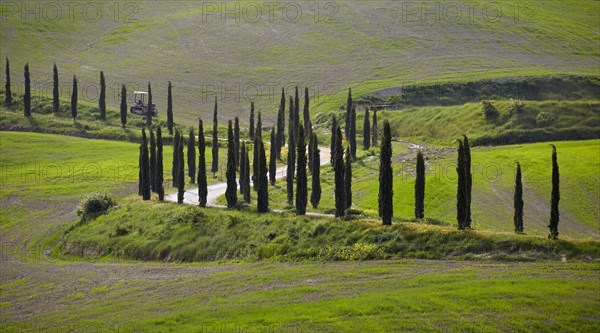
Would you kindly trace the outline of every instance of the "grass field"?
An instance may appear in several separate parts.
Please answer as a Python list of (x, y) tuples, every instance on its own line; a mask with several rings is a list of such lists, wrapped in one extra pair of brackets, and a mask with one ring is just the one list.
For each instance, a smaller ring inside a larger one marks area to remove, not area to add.
[[(193, 122), (196, 115), (209, 116), (214, 94), (220, 96), (223, 107), (222, 121), (236, 114), (246, 121), (250, 101), (254, 99), (267, 118), (274, 116), (281, 86), (309, 86), (314, 92), (314, 112), (329, 111), (343, 103), (347, 87), (353, 87), (357, 95), (403, 85), (566, 73), (598, 75), (598, 40), (597, 13), (600, 7), (597, 1), (539, 1), (517, 7), (511, 2), (497, 2), (497, 7), (476, 6), (471, 14), (467, 1), (455, 2), (462, 16), (453, 16), (454, 8), (426, 7), (436, 13), (423, 16), (418, 5), (415, 11), (396, 1), (343, 1), (320, 3), (301, 2), (293, 4), (302, 10), (296, 19), (296, 9), (284, 4), (274, 5), (271, 17), (266, 2), (223, 2), (221, 7), (200, 6), (192, 1), (180, 1), (175, 4), (157, 1), (105, 3), (85, 13), (83, 4), (69, 16), (65, 3), (60, 9), (63, 15), (57, 19), (40, 8), (37, 18), (21, 15), (21, 6), (2, 6), (3, 15), (6, 19), (0, 32), (3, 55), (11, 58), (13, 83), (21, 83), (24, 62), (29, 62), (36, 93), (51, 97), (52, 63), (59, 66), (62, 96), (68, 99), (72, 75), (78, 75), (80, 86), (86, 88), (79, 98), (93, 103), (97, 100), (99, 71), (104, 69), (107, 80), (109, 105), (117, 107), (119, 85), (127, 83), (130, 91), (144, 88), (151, 80), (158, 109), (165, 111), (167, 80), (173, 81), (175, 113), (182, 122)], [(256, 7), (261, 8), (262, 16), (255, 19)], [(98, 19), (92, 14), (97, 9), (103, 15)]]

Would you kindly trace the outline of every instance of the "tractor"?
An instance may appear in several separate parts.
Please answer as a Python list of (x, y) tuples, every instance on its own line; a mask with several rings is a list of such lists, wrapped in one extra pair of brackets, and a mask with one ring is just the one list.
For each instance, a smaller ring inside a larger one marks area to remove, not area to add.
[[(134, 105), (130, 107), (130, 112), (136, 115), (143, 116), (147, 115), (148, 109), (148, 102), (147, 104), (148, 93), (141, 91), (134, 91)], [(154, 103), (152, 105), (152, 115), (153, 117), (157, 116), (158, 112)]]

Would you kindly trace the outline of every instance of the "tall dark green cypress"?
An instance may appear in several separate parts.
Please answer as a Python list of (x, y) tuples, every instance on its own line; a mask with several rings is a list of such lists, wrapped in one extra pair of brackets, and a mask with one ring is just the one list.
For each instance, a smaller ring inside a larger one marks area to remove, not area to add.
[(348, 140), (349, 139), (351, 135), (350, 131), (351, 125), (351, 114), (353, 106), (352, 92), (350, 87), (348, 93), (346, 108), (345, 121), (345, 136)]
[(100, 120), (105, 120), (106, 118), (106, 88), (105, 79), (103, 71), (101, 71), (100, 74), (100, 86), (99, 103)]
[(175, 130), (174, 138), (173, 143), (173, 152), (172, 173), (172, 185), (173, 187), (177, 187), (178, 175), (177, 175), (179, 168), (179, 164), (180, 164), (178, 151), (179, 151), (180, 136), (181, 136), (179, 130)]
[(257, 181), (260, 170), (259, 169), (259, 164), (258, 162), (260, 157), (260, 153), (259, 151), (260, 147), (258, 143), (260, 141), (262, 141), (262, 124), (261, 113), (259, 112), (256, 126), (254, 136), (253, 164), (253, 168), (252, 179), (254, 189), (258, 191), (258, 181)]
[(466, 135), (463, 135), (464, 156), (465, 160), (464, 166), (465, 180), (465, 195), (466, 199), (465, 216), (465, 227), (470, 229), (472, 220), (471, 217), (472, 182), (471, 167), (471, 158), (470, 147), (468, 139)]
[(198, 153), (199, 157), (198, 172), (198, 185), (199, 207), (205, 207), (207, 203), (207, 183), (206, 170), (205, 147), (205, 140), (203, 128), (203, 123), (201, 119), (199, 119), (198, 126)]
[(150, 82), (148, 82), (148, 105), (146, 115), (146, 127), (151, 128), (152, 125), (153, 109), (152, 93), (151, 86)]
[(24, 104), (24, 116), (26, 117), (30, 117), (31, 115), (31, 87), (30, 76), (29, 67), (28, 63), (26, 63), (24, 69), (24, 82), (25, 88), (23, 100)]
[(415, 191), (415, 218), (420, 219), (424, 218), (424, 208), (425, 186), (425, 165), (423, 155), (421, 151), (418, 151), (416, 161), (416, 178), (414, 187)]
[(334, 170), (335, 187), (334, 191), (335, 197), (335, 216), (340, 217), (344, 215), (346, 206), (345, 201), (345, 188), (344, 175), (345, 171), (344, 166), (344, 153), (342, 145), (342, 134), (341, 129), (338, 125), (336, 129), (335, 142), (335, 153), (333, 166)]
[(312, 129), (310, 117), (309, 104), (310, 103), (309, 96), (309, 92), (308, 87), (305, 87), (304, 98), (303, 118), (305, 137), (311, 138), (312, 136)]
[(312, 180), (311, 203), (314, 208), (318, 208), (321, 196), (320, 173), (320, 151), (318, 145), (317, 134), (313, 132), (313, 151), (312, 156), (313, 154)]
[(246, 155), (245, 157), (246, 151), (245, 142), (242, 142), (241, 145), (240, 159), (239, 162), (240, 163), (239, 168), (239, 183), (238, 181), (239, 186), (240, 194), (244, 194), (244, 188), (245, 184), (244, 184), (245, 166), (245, 161)]
[(379, 192), (379, 214), (382, 219), (384, 225), (392, 225), (393, 209), (393, 172), (391, 162), (392, 151), (391, 140), (391, 131), (389, 122), (385, 119), (384, 124), (384, 128), (380, 154)]
[(151, 197), (150, 181), (149, 168), (148, 144), (145, 129), (142, 129), (141, 158), (141, 193), (143, 200), (149, 200)]
[(250, 140), (254, 140), (255, 136), (255, 113), (254, 102), (251, 102), (250, 110), (249, 125), (249, 138)]
[(240, 134), (239, 117), (235, 116), (234, 127), (234, 143), (235, 163), (235, 169), (237, 170), (239, 169), (240, 161)]
[(281, 150), (285, 143), (285, 105), (286, 107), (285, 91), (282, 87), (282, 91), (278, 113), (277, 124), (277, 158), (281, 159)]
[(120, 98), (121, 96), (120, 107), (120, 115), (122, 128), (125, 128), (127, 123), (127, 105), (126, 98), (127, 92), (125, 84), (122, 84)]
[(260, 213), (267, 212), (269, 204), (268, 199), (268, 188), (267, 171), (265, 151), (264, 145), (261, 138), (259, 141), (259, 172), (258, 179), (259, 187), (258, 185), (257, 204), (257, 211)]
[(211, 172), (213, 172), (213, 176), (216, 177), (216, 173), (218, 170), (218, 148), (219, 150), (218, 143), (218, 122), (217, 118), (218, 114), (218, 110), (217, 97), (215, 97), (215, 103), (213, 115), (213, 119), (212, 142), (212, 163)]
[(196, 147), (195, 136), (193, 128), (190, 128), (188, 138), (187, 151), (187, 155), (188, 175), (190, 179), (190, 183), (193, 184), (196, 182)]
[(228, 125), (228, 146), (227, 155), (226, 178), (226, 182), (227, 184), (225, 196), (227, 201), (227, 207), (230, 208), (237, 206), (237, 192), (236, 173), (235, 150), (235, 146), (233, 130), (233, 125), (231, 120), (229, 120)]
[(333, 166), (335, 162), (336, 154), (335, 150), (336, 148), (336, 144), (337, 126), (338, 128), (337, 120), (335, 116), (336, 115), (332, 115), (332, 124), (331, 133), (330, 154), (330, 164)]
[[(313, 169), (314, 150), (313, 147), (315, 143), (314, 142), (314, 136), (311, 134), (312, 135), (308, 136), (308, 154), (307, 152), (308, 158), (308, 170), (311, 175), (312, 175)], [(311, 132), (312, 134), (312, 130), (311, 128)]]
[(556, 147), (552, 144), (552, 181), (551, 204), (551, 211), (550, 222), (548, 226), (550, 230), (549, 238), (554, 240), (558, 239), (559, 234), (558, 230), (559, 218), (560, 216), (559, 211), (560, 191), (559, 187), (560, 185), (559, 164), (558, 166)]
[(457, 172), (457, 215), (458, 229), (463, 231), (466, 227), (466, 183), (464, 169), (465, 162), (464, 153), (464, 145), (461, 139), (457, 140), (459, 145), (458, 147), (457, 166), (456, 170)]
[(363, 149), (365, 150), (369, 150), (371, 145), (371, 132), (370, 117), (368, 108), (365, 109), (365, 110), (363, 126)]
[(298, 139), (299, 131), (298, 129), (301, 124), (300, 123), (300, 114), (299, 103), (300, 105), (299, 91), (298, 86), (295, 87), (294, 106), (294, 136), (295, 142), (294, 140), (294, 145), (291, 146), (291, 149), (295, 149), (296, 145)]
[(156, 145), (157, 149), (156, 162), (155, 171), (156, 169), (155, 184), (156, 191), (158, 194), (159, 200), (162, 201), (164, 200), (164, 190), (163, 183), (164, 179), (163, 168), (163, 149), (162, 132), (160, 126), (157, 129), (157, 141)]
[(182, 204), (184, 202), (185, 188), (185, 171), (184, 148), (184, 137), (181, 132), (179, 136), (178, 151), (178, 159), (177, 182), (177, 187), (178, 191), (177, 200), (178, 204)]
[[(296, 147), (297, 138), (295, 138), (297, 125), (295, 123), (295, 111), (294, 100), (290, 95), (289, 99), (288, 136), (288, 158), (287, 162), (288, 166), (288, 172), (286, 176), (291, 174), (291, 181), (293, 181), (294, 177), (296, 156), (294, 147)], [(288, 193), (288, 198), (291, 206), (293, 204), (293, 197), (293, 193)]]
[(242, 155), (244, 172), (243, 175), (240, 175), (240, 181), (244, 184), (243, 187), (242, 194), (246, 203), (250, 203), (251, 198), (250, 193), (251, 195), (250, 176), (250, 170), (248, 150), (246, 148), (245, 143), (242, 143)]
[(277, 155), (276, 148), (276, 137), (275, 128), (273, 127), (271, 131), (270, 144), (269, 168), (269, 180), (272, 186), (273, 185), (274, 185), (276, 181), (276, 171), (277, 173), (276, 164), (276, 153)]
[(354, 105), (353, 106), (350, 115), (350, 122), (351, 122), (349, 130), (350, 135), (348, 139), (349, 141), (350, 147), (350, 152), (352, 161), (356, 161), (356, 149), (357, 151), (356, 144), (356, 109)]
[(304, 127), (299, 127), (299, 131), (297, 147), (297, 169), (296, 173), (297, 175), (296, 198), (296, 215), (304, 215), (306, 212), (306, 208), (308, 199), (307, 182), (307, 165), (306, 148), (304, 131)]
[(73, 119), (74, 123), (75, 121), (77, 116), (78, 96), (78, 84), (76, 76), (73, 76), (72, 96), (71, 97), (71, 115)]
[(156, 192), (156, 168), (157, 150), (155, 137), (153, 132), (152, 129), (149, 129), (150, 135), (150, 158), (149, 167), (150, 187), (152, 192)]
[(524, 230), (523, 225), (523, 210), (524, 206), (523, 195), (522, 174), (519, 162), (516, 162), (517, 167), (516, 168), (515, 182), (514, 203), (514, 216), (513, 218), (515, 230), (516, 233), (523, 233)]
[(168, 83), (167, 110), (167, 127), (170, 135), (173, 135), (173, 131), (174, 121), (173, 115), (172, 94), (172, 85), (170, 81)]
[(373, 126), (372, 133), (372, 146), (377, 147), (378, 145), (378, 128), (377, 115), (377, 111), (373, 111), (373, 121), (372, 128)]
[(5, 103), (7, 108), (11, 106), (12, 104), (11, 80), (10, 77), (10, 65), (8, 57), (6, 57), (5, 76), (6, 74), (5, 89)]
[(344, 185), (345, 197), (344, 201), (346, 210), (351, 207), (352, 203), (352, 159), (351, 152), (349, 147), (347, 147), (346, 152), (346, 158), (344, 166)]
[(59, 86), (59, 81), (58, 70), (56, 65), (54, 62), (53, 69), (53, 113), (58, 114), (60, 110), (60, 105)]

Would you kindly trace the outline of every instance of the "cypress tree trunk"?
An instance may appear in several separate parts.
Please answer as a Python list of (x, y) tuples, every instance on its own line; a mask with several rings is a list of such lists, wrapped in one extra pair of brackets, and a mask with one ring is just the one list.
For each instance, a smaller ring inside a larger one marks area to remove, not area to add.
[(184, 202), (185, 186), (185, 171), (184, 148), (183, 150), (184, 145), (183, 134), (180, 133), (179, 137), (178, 150), (178, 167), (177, 178), (178, 200), (178, 204), (182, 204)]
[(417, 154), (416, 169), (415, 192), (415, 218), (420, 219), (424, 218), (424, 208), (425, 186), (425, 165), (423, 156), (420, 150)]
[(345, 184), (344, 188), (345, 192), (345, 200), (344, 198), (345, 205), (345, 209), (351, 208), (352, 202), (352, 158), (351, 153), (349, 148), (346, 148), (346, 158), (344, 168), (344, 180)]
[(78, 84), (76, 76), (73, 76), (73, 83), (71, 101), (71, 115), (73, 119), (74, 123), (75, 122), (77, 115), (78, 95)]
[(188, 166), (188, 175), (190, 179), (191, 184), (194, 184), (196, 180), (196, 145), (194, 132), (192, 127), (189, 131), (187, 150)]
[(377, 111), (373, 111), (373, 124), (372, 137), (373, 135), (372, 142), (372, 146), (377, 147), (378, 145), (378, 132), (377, 115)]
[(348, 93), (346, 109), (345, 120), (345, 137), (349, 139), (350, 137), (351, 117), (351, 113), (353, 105), (352, 94), (351, 88), (349, 88)]
[(127, 118), (127, 104), (126, 100), (127, 92), (126, 87), (123, 83), (122, 85), (120, 98), (121, 96), (120, 109), (120, 116), (121, 120), (122, 128), (126, 128)]
[(172, 185), (173, 187), (177, 187), (178, 175), (177, 175), (179, 168), (179, 153), (178, 155), (180, 139), (180, 134), (179, 130), (176, 130), (175, 133), (173, 143), (173, 153), (172, 174)]
[(164, 200), (164, 190), (163, 183), (164, 179), (163, 168), (163, 151), (162, 132), (160, 126), (157, 129), (157, 145), (156, 143), (157, 149), (156, 162), (155, 171), (156, 169), (155, 184), (156, 191), (158, 194), (159, 200), (162, 201)]
[(523, 198), (522, 175), (521, 168), (519, 162), (516, 162), (517, 166), (515, 178), (514, 206), (514, 224), (516, 233), (523, 233), (524, 228), (523, 227), (523, 209), (524, 205)]
[(149, 166), (150, 174), (149, 172), (150, 178), (150, 187), (152, 192), (156, 192), (156, 163), (157, 155), (156, 157), (157, 152), (156, 143), (154, 133), (151, 129), (149, 129), (150, 135), (150, 162)]
[(167, 124), (168, 130), (170, 135), (173, 135), (173, 130), (174, 122), (173, 115), (172, 94), (172, 85), (170, 81), (168, 83), (168, 88), (167, 109)]
[(205, 207), (207, 203), (207, 182), (206, 171), (205, 148), (205, 140), (203, 128), (203, 123), (200, 118), (198, 128), (199, 128), (198, 141), (199, 158), (198, 171), (198, 185), (199, 207)]
[(248, 151), (246, 148), (244, 143), (242, 143), (242, 153), (244, 173), (243, 175), (240, 175), (240, 181), (243, 185), (242, 194), (246, 203), (250, 203), (251, 198), (250, 195), (250, 169)]
[(559, 218), (559, 212), (560, 190), (559, 188), (560, 182), (559, 168), (557, 160), (557, 156), (556, 147), (552, 145), (553, 152), (552, 153), (552, 181), (551, 204), (551, 211), (550, 222), (548, 226), (550, 230), (549, 238), (554, 240), (558, 239), (559, 234), (558, 230)]
[(239, 117), (235, 116), (234, 127), (234, 144), (235, 164), (235, 170), (239, 170), (240, 156), (240, 132), (239, 121)]
[[(60, 110), (60, 106), (59, 85), (59, 81), (58, 70), (56, 65), (54, 62), (53, 69), (53, 112), (54, 114), (58, 114)], [(6, 80), (10, 80), (9, 76)], [(104, 76), (101, 76), (101, 81), (103, 77)]]
[(464, 156), (465, 160), (464, 166), (465, 180), (465, 196), (466, 200), (465, 207), (465, 228), (470, 229), (472, 220), (471, 217), (471, 202), (472, 194), (471, 196), (472, 188), (471, 161), (471, 156), (469, 142), (467, 136), (463, 135)]
[(272, 186), (273, 185), (274, 185), (276, 181), (276, 171), (277, 173), (276, 166), (276, 139), (275, 128), (272, 128), (271, 132), (270, 143), (269, 169), (269, 180)]
[(458, 146), (457, 169), (456, 167), (457, 175), (457, 214), (458, 230), (464, 230), (466, 226), (466, 195), (466, 184), (464, 170), (464, 146), (462, 140), (458, 139), (459, 148)]
[(354, 161), (356, 160), (356, 110), (355, 106), (353, 106), (351, 111), (350, 118), (350, 122), (351, 122), (349, 130), (350, 135), (349, 140), (350, 146), (351, 160)]
[(306, 153), (306, 146), (305, 142), (304, 129), (303, 127), (299, 127), (299, 133), (297, 147), (297, 170), (296, 205), (296, 215), (304, 215), (306, 212), (307, 201), (308, 197), (307, 190), (307, 172), (306, 168), (307, 164)]
[(393, 209), (393, 172), (391, 162), (392, 151), (391, 142), (391, 132), (389, 123), (386, 119), (384, 123), (383, 139), (381, 144), (380, 161), (379, 188), (379, 214), (382, 219), (384, 225), (392, 225)]
[(5, 88), (5, 103), (7, 108), (9, 108), (12, 104), (11, 79), (10, 81), (10, 66), (8, 57), (6, 57), (6, 62), (5, 73), (6, 77)]
[(342, 146), (342, 136), (340, 127), (338, 126), (336, 130), (335, 141), (335, 154), (333, 168), (334, 166), (335, 187), (334, 191), (335, 197), (335, 206), (336, 210), (335, 215), (336, 217), (340, 217), (344, 215), (345, 210), (346, 206), (345, 201), (345, 192), (344, 171), (345, 173), (344, 164), (344, 154)]
[(318, 142), (316, 133), (313, 133), (313, 163), (312, 182), (311, 203), (314, 208), (318, 208), (321, 196), (320, 173), (320, 151), (318, 147)]
[(28, 63), (26, 63), (24, 69), (24, 82), (25, 88), (23, 100), (24, 102), (24, 116), (26, 117), (30, 117), (31, 115), (31, 87), (30, 76), (29, 67)]
[(100, 86), (99, 103), (100, 119), (105, 121), (106, 117), (106, 102), (105, 98), (106, 94), (106, 90), (105, 79), (103, 71), (101, 71), (100, 74)]
[(228, 126), (228, 144), (227, 159), (226, 176), (227, 186), (225, 194), (228, 208), (236, 207), (237, 203), (237, 191), (236, 174), (235, 151), (235, 146), (232, 121), (229, 119)]
[(146, 115), (146, 126), (147, 128), (151, 128), (152, 124), (153, 108), (152, 94), (150, 81), (148, 84), (148, 105)]
[(370, 149), (371, 143), (371, 132), (370, 117), (368, 108), (366, 108), (365, 111), (363, 127), (363, 149), (366, 150)]
[(218, 143), (218, 122), (217, 118), (218, 112), (217, 98), (215, 96), (215, 103), (213, 117), (212, 143), (212, 165), (211, 172), (213, 172), (213, 177), (217, 178), (216, 177), (216, 173), (218, 170), (218, 148), (219, 150)]
[(332, 118), (331, 138), (330, 149), (330, 163), (333, 167), (334, 166), (336, 157), (336, 151), (335, 153), (336, 145), (337, 126), (338, 127), (337, 121), (335, 115), (333, 115)]
[(249, 121), (249, 138), (250, 140), (254, 140), (255, 136), (255, 119), (254, 121), (255, 116), (254, 111), (254, 102), (251, 102), (250, 114)]
[(264, 146), (262, 140), (259, 140), (259, 169), (258, 182), (259, 184), (258, 189), (257, 210), (259, 213), (268, 212), (268, 187), (266, 159)]
[(141, 149), (142, 153), (141, 156), (141, 178), (142, 182), (141, 191), (143, 200), (150, 200), (151, 196), (149, 168), (148, 144), (145, 129), (142, 129), (142, 140)]

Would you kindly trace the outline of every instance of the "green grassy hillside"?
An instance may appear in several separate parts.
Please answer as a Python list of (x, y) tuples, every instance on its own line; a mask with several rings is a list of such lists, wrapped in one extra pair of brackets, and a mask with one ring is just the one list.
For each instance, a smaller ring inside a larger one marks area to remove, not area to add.
[[(215, 91), (222, 99), (223, 120), (237, 114), (245, 120), (250, 100), (256, 100), (258, 108), (269, 118), (275, 114), (280, 86), (309, 86), (314, 92), (314, 112), (328, 110), (342, 102), (347, 88), (352, 86), (358, 95), (398, 86), (423, 83), (450, 82), (560, 73), (598, 74), (598, 21), (599, 3), (595, 1), (543, 1), (539, 0), (515, 7), (513, 2), (497, 2), (497, 8), (478, 4), (470, 11), (467, 0), (456, 2), (461, 15), (454, 16), (455, 8), (427, 7), (436, 14), (422, 14), (419, 6), (407, 7), (396, 1), (342, 1), (322, 3), (300, 2), (293, 7), (280, 3), (270, 10), (266, 2), (218, 2), (230, 12), (193, 2), (170, 2), (156, 1), (103, 3), (85, 12), (83, 3), (70, 14), (63, 3), (61, 17), (57, 18), (41, 7), (37, 17), (21, 15), (21, 3), (2, 7), (4, 20), (0, 32), (1, 53), (12, 60), (12, 75), (15, 86), (21, 82), (24, 62), (30, 63), (34, 90), (47, 96), (51, 93), (52, 64), (56, 62), (60, 72), (62, 94), (68, 97), (72, 75), (76, 73), (84, 90), (80, 98), (92, 102), (96, 100), (99, 71), (104, 69), (107, 79), (109, 105), (117, 106), (119, 85), (126, 82), (131, 90), (143, 88), (151, 81), (160, 112), (165, 111), (167, 80), (174, 83), (175, 112), (181, 121), (191, 121), (199, 114), (209, 116)], [(256, 17), (256, 8), (260, 8), (262, 16)], [(103, 15), (97, 18), (96, 9)]]

